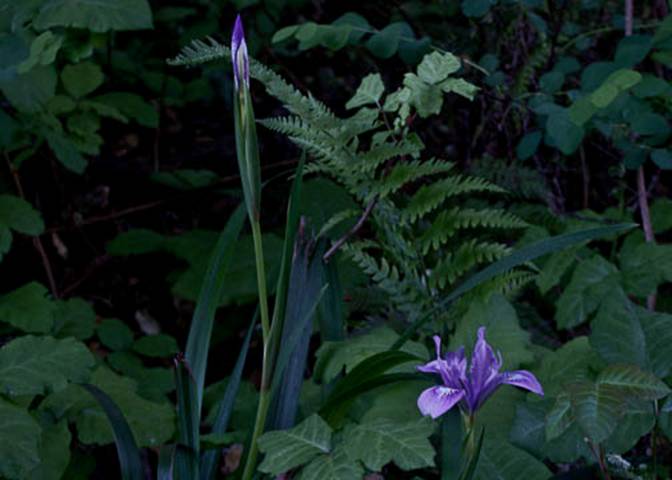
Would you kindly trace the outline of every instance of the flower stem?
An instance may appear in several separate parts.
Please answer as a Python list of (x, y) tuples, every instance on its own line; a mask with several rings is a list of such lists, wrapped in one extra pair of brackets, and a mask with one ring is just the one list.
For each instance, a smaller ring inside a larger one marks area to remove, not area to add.
[(263, 433), (270, 404), (270, 376), (271, 360), (268, 355), (270, 348), (270, 325), (267, 298), (266, 280), (260, 223), (258, 218), (254, 218), (251, 223), (252, 228), (256, 265), (259, 301), (262, 330), (263, 353), (262, 362), (262, 376), (257, 413), (253, 432), (242, 478), (244, 480), (250, 480), (254, 474), (258, 453), (257, 440)]
[[(263, 433), (265, 426), (267, 414), (270, 406), (270, 391), (269, 386), (262, 383), (260, 394), (254, 429), (250, 444), (249, 451), (242, 476), (242, 480), (251, 480), (254, 475), (258, 453), (258, 448), (257, 443), (258, 439)], [(264, 364), (262, 368), (262, 378), (266, 378), (265, 370), (267, 366), (266, 357), (266, 348), (264, 348)]]
[(258, 218), (251, 222), (252, 226), (253, 239), (256, 265), (258, 292), (260, 307), (260, 314), (262, 329), (262, 335), (265, 351), (269, 338), (270, 328), (269, 313), (267, 299), (267, 294), (265, 268), (260, 223)]

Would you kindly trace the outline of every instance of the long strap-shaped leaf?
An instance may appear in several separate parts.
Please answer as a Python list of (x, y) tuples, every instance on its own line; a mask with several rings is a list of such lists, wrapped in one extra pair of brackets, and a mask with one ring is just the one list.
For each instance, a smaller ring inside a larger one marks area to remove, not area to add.
[[(241, 381), (243, 368), (245, 364), (254, 327), (258, 319), (259, 314), (258, 309), (248, 330), (232, 373), (228, 381), (225, 392), (217, 411), (217, 415), (212, 428), (212, 433), (217, 434), (225, 433), (227, 429), (232, 414), (235, 401)], [(213, 478), (215, 474), (220, 455), (220, 449), (213, 449), (204, 453), (201, 460), (200, 477), (201, 480), (209, 480)]]
[(169, 445), (165, 445), (160, 448), (157, 469), (157, 480), (173, 480), (174, 466), (176, 447), (173, 443)]
[[(274, 373), (274, 382), (276, 387), (272, 392), (273, 403), (271, 413), (267, 422), (267, 427), (274, 430), (291, 428), (294, 424), (307, 361), (309, 343), (312, 332), (313, 318), (324, 287), (321, 263), (321, 249), (315, 250), (313, 242), (305, 236), (305, 232), (299, 232), (295, 246), (286, 305), (285, 322), (278, 357), (278, 368)], [(297, 333), (298, 341), (293, 346), (290, 339)], [(286, 367), (282, 370), (282, 362), (287, 358)], [(275, 380), (281, 378), (280, 383)]]
[(515, 267), (550, 253), (565, 249), (571, 246), (592, 240), (618, 234), (637, 227), (637, 224), (618, 224), (610, 226), (584, 230), (577, 232), (561, 235), (541, 240), (515, 251), (511, 254), (492, 264), (472, 276), (443, 299), (428, 313), (409, 326), (391, 348), (398, 349), (423, 325), (432, 319), (436, 313), (446, 309), (449, 305), (460, 297), (474, 288), (495, 277), (510, 270)]
[(144, 473), (140, 456), (140, 453), (131, 430), (121, 411), (112, 399), (104, 392), (95, 386), (90, 384), (82, 385), (96, 400), (103, 409), (112, 428), (121, 470), (121, 475), (123, 480), (144, 480)]
[(178, 480), (194, 480), (198, 478), (199, 467), (200, 435), (200, 413), (196, 406), (197, 398), (196, 386), (188, 364), (183, 357), (178, 356), (175, 361), (175, 371), (177, 402), (177, 410), (178, 442), (175, 459), (175, 468)]
[(196, 393), (196, 402), (194, 406), (200, 419), (200, 416), (209, 345), (216, 311), (223, 292), (227, 271), (234, 253), (237, 240), (244, 223), (246, 212), (242, 204), (234, 213), (228, 221), (212, 254), (206, 275), (200, 292), (187, 342), (185, 357), (194, 378)]

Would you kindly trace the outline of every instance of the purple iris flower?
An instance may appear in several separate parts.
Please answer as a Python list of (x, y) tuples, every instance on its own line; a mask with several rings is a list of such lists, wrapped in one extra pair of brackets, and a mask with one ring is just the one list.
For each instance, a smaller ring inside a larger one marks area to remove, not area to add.
[(439, 336), (434, 336), (437, 358), (422, 366), (417, 367), (418, 371), (440, 375), (442, 384), (424, 390), (419, 397), (417, 403), (419, 409), (424, 416), (428, 415), (435, 419), (445, 413), (457, 404), (470, 415), (480, 408), (486, 400), (501, 384), (507, 384), (522, 388), (543, 396), (543, 389), (534, 375), (528, 371), (522, 370), (506, 372), (500, 372), (502, 365), (502, 358), (500, 352), (495, 353), (485, 338), (485, 326), (478, 329), (478, 338), (473, 351), (470, 364), (467, 364), (463, 347), (454, 352), (448, 352), (442, 359), (441, 354), (441, 340)]
[(241, 77), (246, 87), (249, 87), (249, 61), (243, 26), (241, 18), (239, 14), (236, 19), (233, 31), (231, 46), (232, 54), (232, 59), (234, 75), (234, 84), (237, 91), (241, 81)]

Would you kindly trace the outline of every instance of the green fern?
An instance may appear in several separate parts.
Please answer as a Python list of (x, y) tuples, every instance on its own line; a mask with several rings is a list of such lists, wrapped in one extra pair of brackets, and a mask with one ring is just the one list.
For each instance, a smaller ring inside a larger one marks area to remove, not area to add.
[[(453, 174), (454, 164), (439, 159), (421, 160), (424, 144), (417, 135), (410, 131), (406, 120), (421, 105), (442, 105), (443, 97), (454, 90), (435, 88), (434, 83), (459, 83), (458, 95), (476, 91), (476, 87), (461, 79), (453, 78), (455, 57), (435, 53), (425, 57), (412, 81), (384, 98), (383, 89), (370, 89), (371, 85), (383, 86), (382, 78), (374, 74), (363, 81), (354, 114), (346, 118), (339, 118), (324, 104), (309, 94), (301, 93), (274, 72), (254, 60), (250, 61), (250, 75), (261, 82), (269, 94), (281, 101), (290, 115), (262, 120), (261, 124), (271, 130), (282, 134), (308, 153), (311, 159), (305, 170), (306, 174), (318, 174), (330, 177), (345, 187), (351, 195), (370, 211), (369, 221), (374, 232), (373, 239), (346, 243), (343, 250), (369, 277), (373, 285), (387, 295), (386, 307), (390, 315), (401, 315), (410, 321), (430, 310), (438, 298), (471, 271), (481, 265), (499, 259), (509, 251), (508, 246), (489, 240), (489, 231), (522, 228), (526, 223), (510, 213), (492, 209), (466, 208), (455, 202), (467, 195), (503, 194), (506, 190), (486, 179)], [(209, 43), (195, 42), (174, 60), (174, 64), (191, 65), (218, 58), (230, 58), (230, 49), (209, 39)], [(503, 276), (491, 286), (491, 291), (517, 287), (530, 272), (522, 272)], [(352, 211), (336, 213), (327, 223), (329, 229), (353, 215)]]

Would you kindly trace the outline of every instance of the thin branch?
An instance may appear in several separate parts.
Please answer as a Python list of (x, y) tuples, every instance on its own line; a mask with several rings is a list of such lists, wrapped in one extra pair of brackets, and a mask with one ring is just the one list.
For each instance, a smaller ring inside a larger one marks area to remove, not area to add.
[[(52, 294), (54, 298), (59, 298), (59, 295), (55, 279), (49, 258), (43, 245), (39, 235), (32, 238), (33, 244), (41, 259), (50, 288)], [(5, 158), (9, 169), (13, 177), (17, 192), (22, 199), (26, 200), (19, 173), (11, 161), (8, 154), (5, 152)]]
[(348, 239), (359, 231), (366, 221), (372, 212), (377, 202), (378, 198), (376, 195), (367, 205), (362, 215), (351, 229), (334, 243), (328, 251), (323, 256), (323, 261), (328, 262), (331, 257), (343, 246)]

